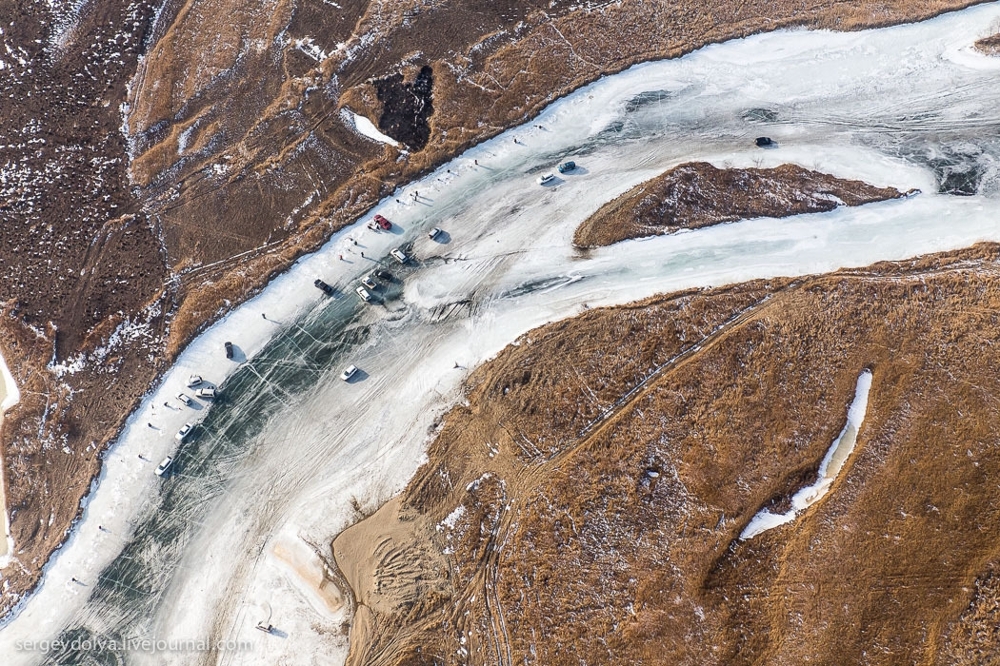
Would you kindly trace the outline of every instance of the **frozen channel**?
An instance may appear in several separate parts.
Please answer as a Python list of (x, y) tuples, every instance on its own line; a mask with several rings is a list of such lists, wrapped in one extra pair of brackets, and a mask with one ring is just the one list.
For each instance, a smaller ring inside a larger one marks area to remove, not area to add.
[[(341, 662), (346, 654), (348, 613), (329, 589), (316, 590), (315, 577), (334, 535), (356, 519), (355, 508), (372, 509), (401, 489), (419, 465), (436, 418), (457, 402), (467, 373), (533, 326), (578, 313), (583, 307), (621, 303), (672, 290), (784, 275), (800, 275), (967, 246), (979, 240), (1000, 240), (997, 194), (1000, 187), (1000, 64), (969, 49), (1000, 16), (1000, 6), (991, 3), (916, 25), (853, 34), (780, 32), (709, 47), (682, 59), (646, 64), (597, 82), (555, 103), (536, 119), (472, 149), (426, 178), (395, 193), (374, 210), (395, 223), (393, 233), (368, 231), (361, 219), (196, 340), (144, 401), (113, 448), (72, 537), (49, 565), (42, 584), (0, 631), (3, 663), (263, 663)], [(914, 198), (781, 220), (754, 220), (638, 241), (581, 254), (570, 246), (574, 228), (605, 201), (674, 165), (697, 159), (723, 166), (772, 166), (787, 162), (924, 194)], [(406, 243), (417, 259), (404, 268), (380, 259), (395, 277), (376, 292), (377, 304), (364, 306), (352, 295), (356, 280), (392, 248)], [(122, 646), (133, 638), (246, 642), (249, 651), (154, 652)], [(193, 371), (222, 386), (224, 398), (215, 407), (199, 401), (192, 410), (170, 402)], [(90, 641), (90, 650), (17, 650), (17, 643), (55, 638)], [(569, 156), (582, 168), (546, 188), (534, 184), (536, 175)], [(139, 454), (152, 461), (174, 454), (175, 474), (161, 481)], [(178, 449), (171, 435), (188, 419), (198, 423), (193, 440)], [(329, 300), (311, 286), (317, 277), (339, 288), (340, 296)], [(767, 134), (779, 142), (777, 150), (754, 149), (752, 137)], [(356, 381), (344, 384), (337, 376), (348, 362), (362, 368)], [(238, 347), (235, 363), (219, 351), (228, 339)], [(254, 628), (261, 621), (271, 622), (280, 633), (264, 634)], [(424, 233), (436, 225), (447, 232), (436, 242)]]

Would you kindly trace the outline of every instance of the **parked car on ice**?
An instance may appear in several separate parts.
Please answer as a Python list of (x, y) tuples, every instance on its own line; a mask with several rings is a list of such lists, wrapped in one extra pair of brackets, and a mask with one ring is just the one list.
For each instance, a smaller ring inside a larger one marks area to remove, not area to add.
[(576, 165), (574, 161), (567, 161), (558, 165), (557, 169), (559, 172), (564, 174), (572, 171), (576, 169)]
[(171, 466), (173, 461), (172, 457), (166, 456), (156, 468), (155, 473), (158, 476), (164, 476), (167, 471)]
[(435, 240), (435, 239), (444, 232), (439, 228), (435, 227), (428, 232), (428, 236), (431, 240)]
[(316, 279), (313, 285), (322, 291), (327, 295), (332, 296), (335, 292), (334, 288), (320, 279)]
[(359, 369), (354, 365), (350, 365), (340, 374), (340, 379), (344, 381), (348, 381), (356, 375)]
[(391, 250), (390, 254), (399, 264), (404, 264), (408, 261), (409, 257), (399, 248)]
[(374, 275), (370, 274), (365, 276), (361, 279), (361, 283), (365, 288), (370, 289), (377, 289), (377, 283), (373, 280), (373, 276)]
[(179, 442), (183, 443), (188, 436), (191, 432), (194, 426), (192, 423), (189, 422), (184, 424), (176, 434), (175, 439)]
[(374, 271), (374, 275), (378, 278), (385, 281), (390, 282), (393, 280), (393, 275), (389, 272), (382, 269)]
[(187, 406), (191, 406), (192, 402), (190, 397), (183, 393), (179, 393), (175, 396), (180, 402)]
[(374, 216), (374, 220), (377, 225), (384, 230), (390, 230), (393, 224), (384, 217), (378, 214)]
[(358, 286), (356, 292), (361, 299), (365, 302), (369, 302), (371, 300), (371, 296), (369, 292), (363, 287)]
[(555, 180), (555, 175), (551, 173), (546, 173), (538, 177), (537, 181), (539, 185), (545, 185), (550, 183)]
[(201, 387), (196, 392), (196, 396), (203, 399), (212, 399), (214, 400), (217, 396), (217, 389), (214, 387)]
[(227, 359), (233, 359), (234, 355), (234, 349), (233, 345), (230, 341), (226, 341), (224, 344), (226, 356)]
[(762, 136), (755, 139), (755, 145), (758, 147), (767, 147), (776, 146), (776, 142), (769, 137)]
[(200, 375), (192, 374), (187, 381), (187, 387), (191, 388), (195, 387), (203, 383), (203, 379)]

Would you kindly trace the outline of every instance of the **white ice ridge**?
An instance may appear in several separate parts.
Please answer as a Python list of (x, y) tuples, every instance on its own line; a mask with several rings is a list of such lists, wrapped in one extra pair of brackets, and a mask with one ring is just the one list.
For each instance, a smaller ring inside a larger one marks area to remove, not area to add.
[(871, 370), (863, 370), (857, 381), (855, 397), (848, 411), (846, 424), (825, 455), (819, 467), (817, 480), (812, 484), (801, 489), (792, 497), (792, 509), (782, 514), (775, 514), (764, 509), (757, 513), (740, 535), (740, 540), (748, 540), (763, 532), (793, 520), (797, 514), (811, 506), (824, 497), (842, 469), (846, 460), (854, 450), (858, 432), (866, 414), (869, 392), (872, 380)]

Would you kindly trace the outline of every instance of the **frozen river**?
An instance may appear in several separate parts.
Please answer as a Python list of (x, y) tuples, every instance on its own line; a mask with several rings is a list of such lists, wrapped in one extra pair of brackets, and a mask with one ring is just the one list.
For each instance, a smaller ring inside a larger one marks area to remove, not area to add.
[[(0, 631), (2, 663), (225, 663), (336, 663), (346, 656), (348, 613), (334, 594), (314, 588), (331, 539), (363, 510), (373, 509), (402, 488), (420, 463), (436, 419), (459, 399), (468, 372), (528, 329), (591, 306), (621, 303), (672, 290), (774, 276), (807, 274), (1000, 240), (1000, 60), (977, 55), (969, 46), (1000, 19), (1000, 5), (989, 4), (916, 25), (853, 34), (781, 32), (709, 47), (682, 59), (642, 65), (589, 86), (554, 104), (535, 120), (471, 150), (423, 180), (396, 193), (376, 210), (398, 225), (392, 234), (349, 228), (194, 342), (140, 408), (113, 449), (75, 534), (48, 567), (42, 586)], [(915, 198), (780, 220), (750, 220), (578, 254), (570, 245), (574, 228), (604, 202), (674, 164), (697, 159), (734, 167), (793, 163), (872, 183), (924, 191)], [(410, 243), (417, 260), (404, 269), (384, 264), (397, 276), (374, 305), (362, 305), (352, 292), (358, 277), (401, 243)], [(194, 370), (223, 385), (225, 400), (188, 409), (171, 400)], [(536, 176), (569, 156), (582, 167), (546, 188), (535, 184)], [(201, 421), (192, 440), (176, 452), (172, 435), (186, 420)], [(157, 459), (170, 452), (177, 458), (173, 475), (163, 481), (151, 473)], [(341, 288), (341, 296), (327, 300), (310, 284), (317, 276)], [(34, 641), (57, 639), (91, 643), (44, 652)], [(222, 641), (220, 650), (198, 651), (169, 641)], [(362, 368), (353, 384), (340, 382), (338, 372), (349, 362)], [(776, 138), (780, 148), (762, 151), (751, 145), (758, 134)], [(224, 339), (236, 343), (235, 363), (220, 352)], [(435, 243), (424, 232), (435, 225), (447, 233)], [(120, 642), (138, 637), (165, 641), (124, 646)], [(261, 620), (277, 627), (269, 636), (254, 629)]]

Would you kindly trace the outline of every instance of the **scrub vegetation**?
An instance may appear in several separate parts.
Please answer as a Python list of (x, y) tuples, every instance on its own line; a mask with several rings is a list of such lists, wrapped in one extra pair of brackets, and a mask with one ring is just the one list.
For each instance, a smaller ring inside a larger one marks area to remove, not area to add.
[(996, 56), (1000, 55), (1000, 34), (996, 34), (979, 40), (974, 44), (976, 48), (987, 55)]

